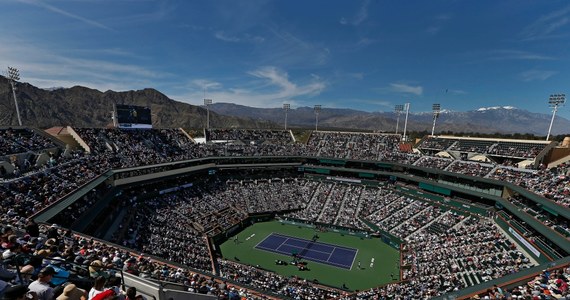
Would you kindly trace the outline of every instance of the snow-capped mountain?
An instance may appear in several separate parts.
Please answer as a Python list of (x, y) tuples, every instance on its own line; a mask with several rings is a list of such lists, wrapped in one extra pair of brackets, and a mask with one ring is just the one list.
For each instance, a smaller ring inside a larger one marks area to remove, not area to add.
[(483, 107), (476, 110), (476, 111), (483, 112), (491, 110), (497, 110), (501, 109), (510, 110), (517, 109), (516, 107), (512, 106), (496, 106), (492, 107)]
[[(511, 106), (496, 106), (492, 107), (485, 107), (463, 112), (447, 110), (442, 110), (437, 121), (437, 132), (447, 131), (460, 132), (499, 133), (528, 133), (543, 136), (547, 133), (551, 115), (531, 112)], [(319, 113), (319, 128), (346, 128), (366, 130), (394, 131), (396, 126), (396, 115), (392, 112), (368, 112), (346, 109), (326, 108)], [(221, 114), (269, 120), (278, 124), (283, 123), (284, 117), (282, 108), (264, 109), (226, 103), (214, 103), (211, 109)], [(288, 125), (293, 126), (312, 127), (315, 123), (315, 116), (312, 107), (301, 107), (288, 112)], [(433, 119), (433, 112), (424, 112), (410, 113), (408, 124), (408, 130), (419, 131), (431, 131)], [(552, 134), (556, 135), (570, 133), (570, 120), (557, 116), (553, 125)], [(403, 115), (400, 115), (400, 132), (403, 127)]]

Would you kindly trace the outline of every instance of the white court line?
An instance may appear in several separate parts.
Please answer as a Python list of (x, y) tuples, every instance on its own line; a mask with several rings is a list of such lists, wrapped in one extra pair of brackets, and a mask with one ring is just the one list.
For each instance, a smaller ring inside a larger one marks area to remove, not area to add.
[(327, 259), (327, 261), (328, 263), (333, 253), (335, 252), (336, 248), (334, 249), (333, 250), (329, 255)]
[[(327, 265), (332, 265), (333, 267), (337, 267), (345, 269), (350, 269), (345, 265), (332, 262), (324, 261), (319, 259), (311, 258), (304, 258), (306, 259), (317, 263), (321, 263)], [(288, 256), (290, 255), (290, 253), (283, 251), (277, 250), (272, 248), (260, 247), (256, 247), (256, 249), (258, 249), (269, 252), (282, 254)]]
[(358, 254), (358, 251), (360, 250), (356, 249), (356, 252), (353, 258), (353, 261), (352, 261), (350, 270), (352, 270), (352, 267), (356, 258)]
[[(351, 250), (353, 251), (358, 249), (341, 246), (336, 245), (322, 242), (316, 242), (319, 244), (328, 246), (333, 248), (337, 248), (349, 250)], [(301, 241), (308, 241), (310, 240), (300, 239), (302, 238), (289, 237), (289, 236), (277, 233), (271, 233), (280, 236), (285, 237), (296, 240)]]
[[(304, 250), (305, 248), (308, 251), (317, 252), (325, 254), (329, 254), (329, 255), (333, 252), (334, 252), (335, 249), (333, 247), (333, 251), (329, 253), (329, 252), (322, 251), (311, 249), (307, 249), (307, 247), (302, 247), (290, 244), (285, 244), (285, 245), (297, 248)], [(281, 246), (284, 244), (280, 245)]]
[[(319, 263), (331, 265), (345, 269), (349, 269), (351, 270), (355, 260), (358, 253), (358, 249), (338, 246), (334, 246), (330, 244), (315, 242), (321, 244), (325, 244), (328, 246), (333, 248), (331, 253), (311, 249), (307, 249), (308, 251), (321, 252), (319, 253), (330, 254), (326, 261), (321, 259), (311, 258), (304, 257), (305, 259)], [(301, 248), (301, 247), (289, 244), (284, 243), (290, 239), (304, 242), (308, 242), (310, 241), (298, 238), (291, 237), (281, 234), (273, 232), (268, 236), (261, 242), (256, 245), (255, 248), (270, 252), (277, 253), (289, 256), (291, 253), (277, 249), (284, 245), (302, 250), (307, 248)], [(349, 266), (342, 264), (329, 261), (332, 254), (337, 248), (347, 250), (351, 252), (355, 252), (352, 262)], [(275, 236), (286, 238), (277, 248), (271, 248), (258, 246), (272, 235), (277, 235)]]
[[(269, 235), (267, 237), (261, 241), (255, 246), (254, 247), (254, 248), (258, 248), (258, 246), (266, 240), (273, 235), (273, 233)], [(282, 241), (282, 244), (280, 246), (284, 243)], [(287, 236), (282, 236), (285, 237)]]

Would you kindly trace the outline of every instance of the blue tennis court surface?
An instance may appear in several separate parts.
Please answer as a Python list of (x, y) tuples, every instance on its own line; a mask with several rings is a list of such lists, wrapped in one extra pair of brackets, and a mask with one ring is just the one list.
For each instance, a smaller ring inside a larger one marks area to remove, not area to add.
[(357, 253), (357, 249), (338, 246), (330, 244), (297, 238), (287, 236), (275, 233), (272, 233), (254, 247), (254, 248), (291, 256), (294, 252), (299, 257), (307, 260), (339, 267), (350, 270)]

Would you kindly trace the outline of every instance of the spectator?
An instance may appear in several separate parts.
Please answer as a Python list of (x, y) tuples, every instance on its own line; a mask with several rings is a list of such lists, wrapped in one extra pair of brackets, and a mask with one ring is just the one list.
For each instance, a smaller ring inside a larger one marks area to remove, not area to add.
[[(36, 300), (38, 299), (37, 295), (33, 292), (30, 292), (28, 288), (24, 285), (16, 285), (8, 287), (3, 291), (3, 298), (1, 299), (8, 300), (26, 300), (24, 299), (32, 300)], [(0, 295), (2, 294), (1, 292)]]
[(88, 294), (88, 300), (92, 300), (96, 295), (104, 291), (104, 287), (106, 283), (106, 278), (102, 276), (98, 276), (95, 280), (93, 287), (91, 289)]
[(29, 289), (37, 294), (39, 300), (53, 300), (54, 290), (49, 284), (53, 277), (56, 273), (52, 267), (46, 267), (40, 271), (38, 275), (38, 279), (30, 284), (28, 287)]
[(74, 284), (70, 283), (65, 286), (61, 295), (56, 298), (56, 300), (83, 300), (87, 299), (86, 296), (85, 290), (79, 288)]
[(136, 288), (134, 287), (129, 287), (126, 292), (126, 295), (125, 300), (135, 300), (137, 292)]

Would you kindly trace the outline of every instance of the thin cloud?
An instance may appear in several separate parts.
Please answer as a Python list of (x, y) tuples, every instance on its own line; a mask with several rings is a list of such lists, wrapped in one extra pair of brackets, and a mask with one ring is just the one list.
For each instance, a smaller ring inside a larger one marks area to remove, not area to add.
[(302, 48), (312, 48), (310, 44), (310, 43), (307, 42), (299, 38), (291, 33), (287, 31), (276, 30), (276, 29), (270, 27), (269, 29), (275, 36), (276, 37), (281, 40), (287, 44), (293, 44), (297, 45)]
[(413, 94), (419, 96), (423, 95), (423, 87), (421, 86), (413, 86), (405, 84), (399, 83), (391, 83), (389, 88), (392, 92), (408, 94)]
[(105, 25), (93, 20), (74, 14), (64, 10), (43, 2), (39, 0), (19, 0), (20, 2), (33, 5), (44, 8), (55, 13), (77, 20), (89, 25), (99, 28), (107, 30), (114, 31), (115, 30)]
[(557, 58), (550, 56), (521, 50), (501, 49), (492, 50), (483, 52), (468, 53), (467, 55), (475, 58), (471, 61), (466, 63), (479, 63), (487, 61), (495, 61), (518, 60), (536, 60), (540, 61), (549, 60), (554, 60)]
[(331, 56), (331, 52), (330, 48), (325, 47), (317, 43), (304, 40), (288, 31), (279, 29), (274, 27), (267, 27), (272, 34), (265, 44), (263, 42), (263, 46), (255, 50), (259, 52), (261, 59), (255, 63), (262, 65), (278, 65), (282, 67), (301, 67), (305, 68), (316, 65), (321, 66), (329, 62)]
[(554, 71), (544, 70), (530, 70), (519, 73), (519, 77), (520, 79), (525, 82), (536, 81), (543, 81), (557, 74), (559, 72)]
[(376, 40), (364, 37), (365, 38), (361, 38), (357, 43), (358, 46), (367, 46), (372, 44), (376, 42)]
[(317, 79), (312, 83), (303, 86), (299, 86), (288, 79), (288, 74), (272, 66), (264, 67), (247, 73), (258, 78), (266, 80), (268, 84), (279, 87), (280, 89), (277, 93), (273, 94), (274, 97), (283, 98), (294, 97), (304, 95), (315, 95), (320, 93), (325, 88), (325, 84)]
[(197, 80), (192, 80), (192, 84), (204, 90), (204, 89), (208, 90), (209, 89), (218, 89), (222, 87), (222, 85), (221, 83), (205, 79), (195, 79)]
[(368, 17), (368, 7), (370, 3), (370, 0), (365, 0), (359, 8), (356, 14), (352, 20), (347, 19), (346, 17), (342, 17), (339, 21), (341, 25), (350, 25), (357, 26), (364, 22)]
[(431, 26), (426, 29), (426, 32), (430, 34), (430, 35), (434, 35), (438, 33), (442, 28), (441, 26), (433, 25), (435, 26)]
[(489, 59), (494, 60), (509, 60), (507, 59), (516, 60), (552, 60), (555, 58), (548, 56), (534, 53), (525, 51), (517, 50), (495, 50), (490, 53)]
[(216, 31), (214, 35), (215, 38), (226, 42), (236, 43), (243, 42), (247, 42), (260, 43), (264, 41), (265, 40), (263, 37), (251, 35), (252, 34), (245, 34), (241, 36), (233, 36), (228, 34), (223, 31)]
[(451, 19), (452, 18), (452, 14), (440, 14), (436, 16), (435, 15), (435, 19), (441, 21), (446, 21)]
[(214, 36), (218, 39), (227, 42), (240, 42), (241, 40), (240, 38), (232, 36), (230, 36), (226, 34), (222, 31), (217, 31)]
[(439, 33), (444, 27), (445, 23), (451, 19), (453, 15), (449, 14), (441, 14), (436, 16), (432, 19), (434, 20), (432, 25), (428, 26), (425, 31), (430, 35), (435, 35)]
[[(132, 64), (118, 63), (97, 59), (88, 59), (80, 57), (72, 57), (64, 53), (53, 52), (40, 44), (16, 38), (16, 42), (8, 42), (8, 38), (0, 37), (0, 44), (5, 45), (0, 48), (0, 65), (11, 65), (20, 69), (22, 80), (42, 88), (59, 87), (69, 87), (77, 85), (81, 85), (104, 91), (109, 89), (120, 90), (129, 90), (135, 88), (145, 88), (153, 85), (156, 80), (170, 75), (166, 73), (153, 70)], [(84, 52), (76, 51), (76, 55)]]
[(353, 20), (353, 25), (358, 25), (360, 24), (368, 18), (368, 7), (370, 3), (370, 0), (365, 0), (359, 10), (356, 16), (354, 22)]
[(532, 40), (543, 39), (553, 37), (557, 37), (562, 36), (555, 34), (556, 31), (570, 23), (570, 5), (564, 8), (550, 13), (546, 15), (542, 16), (532, 23), (524, 28), (520, 34), (523, 40)]
[(361, 72), (357, 72), (359, 73), (347, 73), (347, 76), (355, 79), (361, 80), (363, 79), (365, 74)]
[[(208, 93), (208, 98), (212, 98), (214, 102), (226, 102), (257, 107), (279, 107), (284, 103), (289, 103), (293, 106), (296, 106), (300, 98), (305, 98), (314, 96), (320, 94), (326, 87), (326, 83), (317, 76), (312, 76), (310, 81), (302, 84), (296, 83), (291, 81), (287, 73), (273, 66), (266, 66), (247, 72), (248, 75), (252, 76), (255, 80), (251, 82), (244, 83), (237, 87), (222, 89), (220, 84), (218, 89)], [(200, 100), (202, 96), (201, 91), (196, 90), (188, 94), (171, 96), (175, 99), (191, 103), (200, 104)], [(202, 79), (197, 79), (192, 82), (209, 82), (208, 80)]]
[(394, 104), (390, 101), (385, 100), (367, 99), (353, 99), (349, 101), (352, 102), (353, 102), (365, 104), (369, 105), (374, 106), (384, 107), (392, 109), (394, 106)]
[[(142, 24), (159, 22), (168, 19), (172, 19), (173, 14), (176, 10), (176, 5), (169, 1), (158, 1), (156, 5), (149, 9), (149, 11), (144, 13), (132, 14), (120, 15), (120, 17), (111, 19), (108, 21), (120, 27), (128, 25), (135, 25)], [(140, 2), (144, 0), (122, 0), (127, 1)], [(154, 0), (146, 0), (149, 2), (154, 2)]]

